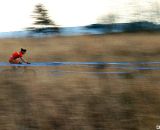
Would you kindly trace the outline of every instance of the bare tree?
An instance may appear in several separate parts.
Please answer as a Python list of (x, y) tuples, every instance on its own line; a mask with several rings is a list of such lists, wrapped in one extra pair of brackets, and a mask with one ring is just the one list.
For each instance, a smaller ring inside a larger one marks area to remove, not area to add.
[(100, 22), (98, 23), (105, 24), (107, 25), (106, 31), (112, 32), (114, 28), (114, 25), (118, 18), (119, 17), (115, 14), (107, 14), (109, 15), (105, 15), (101, 17), (98, 21)]
[(151, 15), (149, 17), (152, 22), (154, 22), (159, 23), (160, 21), (160, 6), (158, 2), (157, 1), (153, 1), (155, 2), (151, 3), (151, 7), (148, 14)]
[(139, 0), (133, 0), (135, 1), (130, 1), (128, 4), (128, 5), (130, 8), (131, 10), (132, 8), (132, 11), (130, 15), (130, 22), (133, 22), (144, 21), (142, 20), (145, 14), (144, 13), (143, 7), (141, 7)]
[(118, 18), (119, 17), (115, 14), (110, 14), (102, 16), (99, 20), (100, 23), (105, 24), (111, 24), (115, 23)]

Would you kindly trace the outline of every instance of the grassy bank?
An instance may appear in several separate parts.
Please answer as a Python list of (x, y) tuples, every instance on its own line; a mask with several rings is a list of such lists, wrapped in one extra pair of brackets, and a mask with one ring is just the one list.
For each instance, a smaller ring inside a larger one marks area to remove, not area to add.
[(127, 60), (125, 61), (131, 60), (135, 61), (136, 60), (143, 60), (148, 59), (155, 60), (159, 57), (160, 49), (159, 39), (160, 40), (159, 34), (121, 34), (119, 35), (113, 35), (91, 36), (83, 36), (65, 37), (61, 37), (39, 38), (32, 38), (12, 39), (8, 39), (0, 40), (1, 52), (1, 53), (0, 57), (1, 61), (8, 61), (7, 57), (9, 57), (12, 52), (12, 51), (19, 50), (19, 48), (23, 47), (28, 49), (28, 58), (32, 61), (68, 61), (122, 61)]
[[(57, 70), (73, 71), (80, 72), (101, 72), (112, 71), (106, 67), (100, 67), (87, 68), (72, 66), (54, 66), (52, 67), (32, 67), (15, 69), (8, 67), (1, 67), (0, 84), (0, 129), (5, 130), (71, 130), (144, 130), (156, 129), (156, 125), (160, 124), (160, 100), (159, 87), (160, 83), (159, 78), (159, 71), (140, 71), (136, 70), (129, 74), (120, 75), (104, 74), (103, 75), (82, 73), (56, 73)], [(1, 62), (7, 62), (12, 51), (18, 50), (22, 47), (27, 48), (28, 52), (25, 57), (31, 61), (36, 62), (65, 61), (159, 61), (160, 45), (159, 43), (160, 39), (159, 34), (122, 34), (118, 35), (88, 36), (63, 37), (37, 38), (13, 39), (0, 39), (1, 54), (0, 56)]]

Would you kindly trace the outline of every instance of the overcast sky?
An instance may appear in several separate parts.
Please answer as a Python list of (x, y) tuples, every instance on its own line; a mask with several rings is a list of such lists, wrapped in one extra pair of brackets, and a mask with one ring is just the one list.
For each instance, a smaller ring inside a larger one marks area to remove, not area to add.
[(81, 26), (96, 23), (99, 18), (104, 15), (109, 14), (115, 14), (120, 15), (119, 22), (125, 22), (129, 20), (130, 16), (130, 15), (133, 11), (135, 7), (127, 5), (132, 5), (133, 2), (137, 1), (137, 6), (141, 8), (146, 8), (146, 9), (150, 8), (150, 3), (154, 1), (156, 1), (160, 4), (160, 0), (0, 0), (0, 18), (1, 16), (0, 25), (0, 32), (9, 31), (13, 31), (22, 30), (27, 27), (32, 26), (33, 20), (31, 16), (33, 13), (34, 8), (36, 4), (40, 3), (44, 5), (48, 11), (48, 13), (51, 19), (61, 26)]

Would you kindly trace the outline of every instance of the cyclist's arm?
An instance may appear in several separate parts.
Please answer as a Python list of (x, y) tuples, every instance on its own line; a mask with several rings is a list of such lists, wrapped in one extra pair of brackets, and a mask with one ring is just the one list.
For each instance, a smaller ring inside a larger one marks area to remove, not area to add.
[(24, 59), (24, 58), (20, 57), (21, 61), (25, 63), (29, 64), (31, 64)]

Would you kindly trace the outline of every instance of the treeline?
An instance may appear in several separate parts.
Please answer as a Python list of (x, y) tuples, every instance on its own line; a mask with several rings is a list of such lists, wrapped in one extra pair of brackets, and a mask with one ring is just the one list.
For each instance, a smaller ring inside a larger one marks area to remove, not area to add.
[[(111, 13), (106, 12), (106, 14), (102, 16), (97, 19), (97, 24), (93, 24), (86, 27), (88, 28), (93, 29), (98, 29), (108, 33), (109, 32), (130, 32), (149, 31), (160, 31), (160, 3), (157, 1), (146, 2), (147, 8), (145, 5), (144, 7), (144, 2), (136, 0), (126, 3), (125, 8), (126, 9), (122, 8), (122, 10), (125, 10), (125, 13), (120, 11), (121, 12), (109, 12)], [(126, 23), (122, 23), (121, 21), (126, 21)]]
[(96, 29), (101, 31), (105, 33), (120, 32), (139, 32), (144, 31), (149, 32), (153, 32), (153, 31), (157, 32), (159, 31), (160, 33), (160, 25), (158, 24), (153, 23), (153, 22), (144, 21), (141, 21), (137, 22), (124, 23), (120, 23), (104, 24), (94, 24), (86, 26), (87, 29)]
[[(105, 33), (120, 32), (131, 32), (150, 31), (160, 31), (160, 25), (157, 23), (160, 23), (160, 7), (158, 3), (156, 2), (151, 2), (150, 6), (147, 8), (145, 8), (141, 5), (140, 5), (139, 1), (131, 1), (133, 2), (129, 2), (126, 6), (131, 7), (128, 9), (132, 9), (132, 13), (127, 17), (131, 20), (127, 23), (120, 23), (119, 20), (123, 20), (123, 15), (118, 13), (111, 13), (98, 18), (97, 20), (97, 24), (95, 24), (89, 25), (84, 28), (89, 29), (96, 29), (101, 31)], [(43, 4), (39, 4), (35, 6), (32, 17), (34, 20), (33, 24), (32, 26), (27, 28), (27, 32), (28, 30), (32, 33), (40, 33), (45, 34), (60, 33), (61, 28), (49, 17), (48, 12), (48, 11)], [(130, 12), (128, 11), (126, 10), (126, 13)]]

